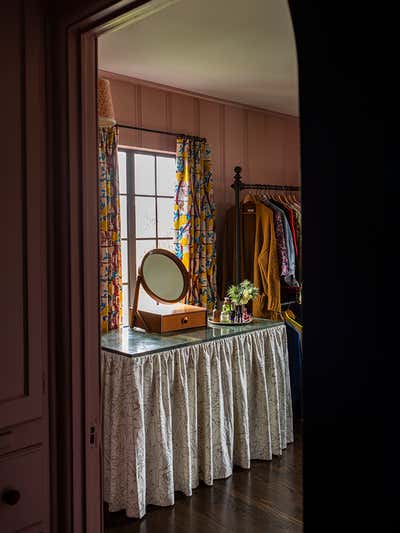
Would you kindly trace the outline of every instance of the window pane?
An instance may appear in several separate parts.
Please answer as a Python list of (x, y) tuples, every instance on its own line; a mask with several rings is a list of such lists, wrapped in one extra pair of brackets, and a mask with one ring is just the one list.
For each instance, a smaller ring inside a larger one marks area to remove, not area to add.
[(129, 278), (128, 277), (128, 244), (127, 240), (122, 240), (121, 243), (122, 264), (122, 279), (123, 283), (127, 283)]
[(136, 237), (138, 238), (155, 237), (156, 233), (155, 199), (153, 196), (152, 198), (146, 197), (135, 197), (135, 210), (136, 232)]
[(165, 196), (173, 196), (175, 192), (175, 185), (176, 181), (175, 170), (175, 157), (157, 157), (157, 194)]
[(129, 307), (123, 307), (122, 312), (122, 326), (128, 326), (129, 324)]
[(169, 252), (175, 253), (174, 243), (173, 239), (169, 239), (171, 240), (159, 240), (158, 243), (158, 247), (164, 249), (171, 251)]
[(127, 190), (126, 183), (126, 152), (120, 152), (119, 150), (118, 154), (119, 180), (119, 192), (125, 194), (126, 194)]
[(155, 195), (155, 167), (154, 156), (150, 155), (140, 154), (135, 154), (135, 194), (140, 194)]
[(122, 292), (122, 304), (123, 308), (126, 307), (130, 308), (129, 307), (129, 298), (128, 289), (128, 285), (123, 285)]
[(158, 226), (158, 237), (173, 237), (173, 222), (174, 202), (174, 198), (157, 198), (157, 204)]
[(151, 239), (153, 240), (140, 240), (136, 241), (136, 274), (138, 270), (138, 268), (145, 254), (149, 251), (155, 248), (156, 248), (156, 240)]
[(127, 238), (127, 197), (122, 195), (120, 197), (120, 207), (121, 227), (121, 238)]

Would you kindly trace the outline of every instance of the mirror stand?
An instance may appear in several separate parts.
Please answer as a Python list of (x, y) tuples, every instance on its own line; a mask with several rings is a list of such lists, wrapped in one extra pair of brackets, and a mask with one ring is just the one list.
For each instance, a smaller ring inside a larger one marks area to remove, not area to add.
[[(143, 329), (147, 332), (160, 333), (166, 333), (179, 330), (207, 326), (207, 312), (206, 308), (181, 303), (189, 290), (189, 275), (182, 261), (169, 251), (155, 248), (146, 253), (142, 260), (137, 273), (133, 304), (129, 310), (129, 327)], [(146, 305), (139, 310), (139, 295), (141, 286), (156, 304), (156, 306)]]
[[(138, 273), (136, 280), (134, 298), (132, 307), (130, 309), (129, 324), (132, 329), (137, 326), (150, 332), (150, 328), (142, 314), (138, 309), (138, 305), (140, 289), (143, 280), (142, 276)], [(160, 303), (156, 301), (157, 305)]]

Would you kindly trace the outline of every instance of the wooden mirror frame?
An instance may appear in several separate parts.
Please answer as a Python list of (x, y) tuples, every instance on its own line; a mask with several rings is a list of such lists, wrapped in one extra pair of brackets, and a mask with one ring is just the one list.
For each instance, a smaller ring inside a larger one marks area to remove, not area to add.
[[(143, 258), (139, 267), (136, 281), (134, 299), (132, 308), (130, 310), (130, 327), (132, 328), (135, 326), (136, 318), (138, 314), (138, 302), (140, 286), (142, 286), (146, 292), (151, 298), (160, 303), (170, 304), (179, 302), (187, 294), (189, 287), (189, 274), (181, 260), (171, 252), (167, 250), (159, 248), (156, 248), (146, 253)], [(148, 256), (156, 254), (165, 256), (173, 260), (181, 272), (184, 280), (183, 290), (177, 299), (171, 300), (165, 300), (156, 295), (148, 286), (143, 276), (143, 266)]]

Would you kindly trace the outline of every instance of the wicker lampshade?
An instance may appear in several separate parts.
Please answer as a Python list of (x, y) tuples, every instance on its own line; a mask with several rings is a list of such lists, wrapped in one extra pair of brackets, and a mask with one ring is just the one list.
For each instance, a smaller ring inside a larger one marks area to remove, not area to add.
[(98, 78), (98, 122), (99, 127), (112, 126), (116, 125), (112, 100), (110, 83), (108, 79)]

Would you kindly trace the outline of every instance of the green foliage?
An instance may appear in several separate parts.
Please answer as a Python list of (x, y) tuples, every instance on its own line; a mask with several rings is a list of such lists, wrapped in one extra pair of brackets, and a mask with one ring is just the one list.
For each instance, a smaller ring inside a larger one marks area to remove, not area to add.
[(252, 299), (256, 297), (259, 292), (259, 288), (255, 287), (253, 283), (248, 280), (244, 280), (238, 285), (231, 285), (228, 290), (227, 293), (231, 301), (238, 305), (246, 304)]

